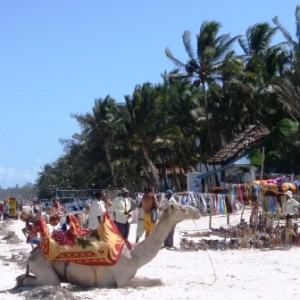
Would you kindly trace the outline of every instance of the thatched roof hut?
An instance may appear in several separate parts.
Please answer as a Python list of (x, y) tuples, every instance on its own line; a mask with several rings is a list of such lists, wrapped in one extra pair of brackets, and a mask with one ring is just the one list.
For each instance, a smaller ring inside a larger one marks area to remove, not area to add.
[(258, 147), (261, 143), (262, 139), (270, 133), (267, 127), (260, 125), (251, 125), (245, 130), (234, 138), (231, 142), (226, 145), (213, 156), (208, 159), (207, 163), (211, 165), (222, 165), (228, 163), (228, 162), (241, 157), (249, 151)]

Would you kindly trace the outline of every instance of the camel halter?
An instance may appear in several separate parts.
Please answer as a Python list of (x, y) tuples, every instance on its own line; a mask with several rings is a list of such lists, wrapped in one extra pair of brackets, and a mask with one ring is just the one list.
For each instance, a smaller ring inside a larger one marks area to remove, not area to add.
[[(210, 283), (203, 282), (199, 282), (199, 284), (210, 286), (212, 286), (217, 280), (217, 276), (215, 268), (210, 254), (208, 249), (205, 250), (209, 258), (210, 263), (212, 267), (213, 271), (214, 278), (212, 282)], [(193, 222), (195, 226), (197, 231), (200, 231), (198, 226), (194, 218), (193, 221)]]

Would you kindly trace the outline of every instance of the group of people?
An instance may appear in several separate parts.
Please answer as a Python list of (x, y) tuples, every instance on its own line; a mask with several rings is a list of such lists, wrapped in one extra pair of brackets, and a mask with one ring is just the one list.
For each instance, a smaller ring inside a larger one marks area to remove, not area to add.
[[(41, 210), (32, 211), (30, 210), (23, 210), (20, 216), (20, 219), (25, 222), (25, 226), (22, 231), (27, 238), (27, 242), (31, 244), (31, 245), (38, 244), (40, 240), (39, 233), (39, 217), (43, 217), (45, 221), (49, 228), (49, 232), (54, 236), (59, 236), (61, 240), (64, 235), (68, 237), (70, 229), (70, 215), (66, 215), (63, 208), (60, 203), (58, 198), (54, 200), (51, 200), (51, 206), (48, 207), (46, 214), (43, 214)], [(91, 202), (88, 208), (89, 214), (88, 222), (85, 222), (84, 218), (82, 213), (74, 211), (72, 214), (72, 221), (76, 222), (76, 226), (78, 230), (85, 233), (89, 233), (93, 234), (93, 230), (97, 229), (99, 224), (101, 220), (101, 216), (104, 210), (102, 208), (103, 202), (101, 198), (101, 194), (97, 193), (91, 198)]]
[[(88, 231), (90, 235), (97, 235), (97, 230), (102, 220), (105, 213), (108, 213), (124, 239), (129, 239), (130, 228), (133, 217), (133, 212), (136, 208), (136, 203), (133, 199), (129, 197), (129, 190), (123, 187), (114, 199), (107, 199), (106, 194), (100, 191), (96, 192), (90, 199), (85, 207), (86, 213), (82, 214), (75, 211), (73, 215), (76, 219), (80, 229)], [(167, 190), (163, 197), (155, 192), (153, 188), (146, 189), (138, 204), (138, 218), (136, 236), (136, 244), (145, 232), (145, 238), (153, 232), (157, 222), (157, 218), (153, 219), (152, 212), (157, 213), (163, 211), (169, 203), (177, 203), (172, 190)], [(58, 200), (58, 198), (49, 209), (46, 218), (51, 234), (58, 231), (63, 232), (67, 232), (70, 227), (68, 216), (65, 216)], [(23, 233), (28, 237), (27, 241), (32, 244), (38, 244), (39, 240), (38, 235), (35, 231), (35, 223), (40, 215), (40, 211), (36, 214), (22, 214), (20, 219), (26, 223)], [(174, 247), (174, 228), (173, 228), (162, 246), (169, 248)], [(65, 217), (65, 222), (61, 221)]]
[[(93, 230), (97, 228), (104, 212), (108, 211), (117, 228), (124, 239), (128, 239), (130, 231), (130, 228), (133, 216), (133, 211), (136, 207), (129, 195), (129, 190), (125, 188), (122, 188), (118, 195), (111, 202), (108, 200), (101, 201), (99, 197), (90, 204), (88, 223), (88, 229)], [(150, 188), (145, 190), (143, 195), (138, 204), (138, 215), (136, 237), (136, 244), (145, 232), (146, 237), (153, 232), (157, 222), (157, 218), (153, 218), (152, 213), (156, 214), (164, 210), (169, 205), (167, 204), (177, 203), (172, 190), (167, 190), (163, 197), (155, 192), (154, 188)], [(173, 228), (164, 242), (164, 247), (169, 248), (174, 248), (174, 232), (175, 228)]]

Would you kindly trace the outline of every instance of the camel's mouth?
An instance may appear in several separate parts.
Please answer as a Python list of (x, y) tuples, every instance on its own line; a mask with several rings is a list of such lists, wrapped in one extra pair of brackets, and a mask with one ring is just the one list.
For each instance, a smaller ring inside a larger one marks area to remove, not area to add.
[(193, 219), (198, 219), (202, 216), (201, 215), (199, 211), (195, 214), (194, 213)]
[(199, 219), (201, 216), (200, 211), (196, 208), (191, 206), (187, 206), (187, 209), (188, 207), (190, 214), (191, 212), (192, 218), (193, 219)]

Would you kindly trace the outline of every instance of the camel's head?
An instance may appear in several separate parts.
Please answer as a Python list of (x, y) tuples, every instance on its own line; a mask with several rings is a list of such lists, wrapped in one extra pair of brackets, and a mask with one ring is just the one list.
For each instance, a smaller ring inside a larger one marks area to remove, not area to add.
[(197, 209), (191, 206), (185, 206), (178, 204), (170, 204), (165, 210), (163, 214), (164, 215), (168, 216), (175, 220), (176, 223), (180, 222), (184, 220), (191, 219), (199, 219), (200, 217), (200, 211)]

